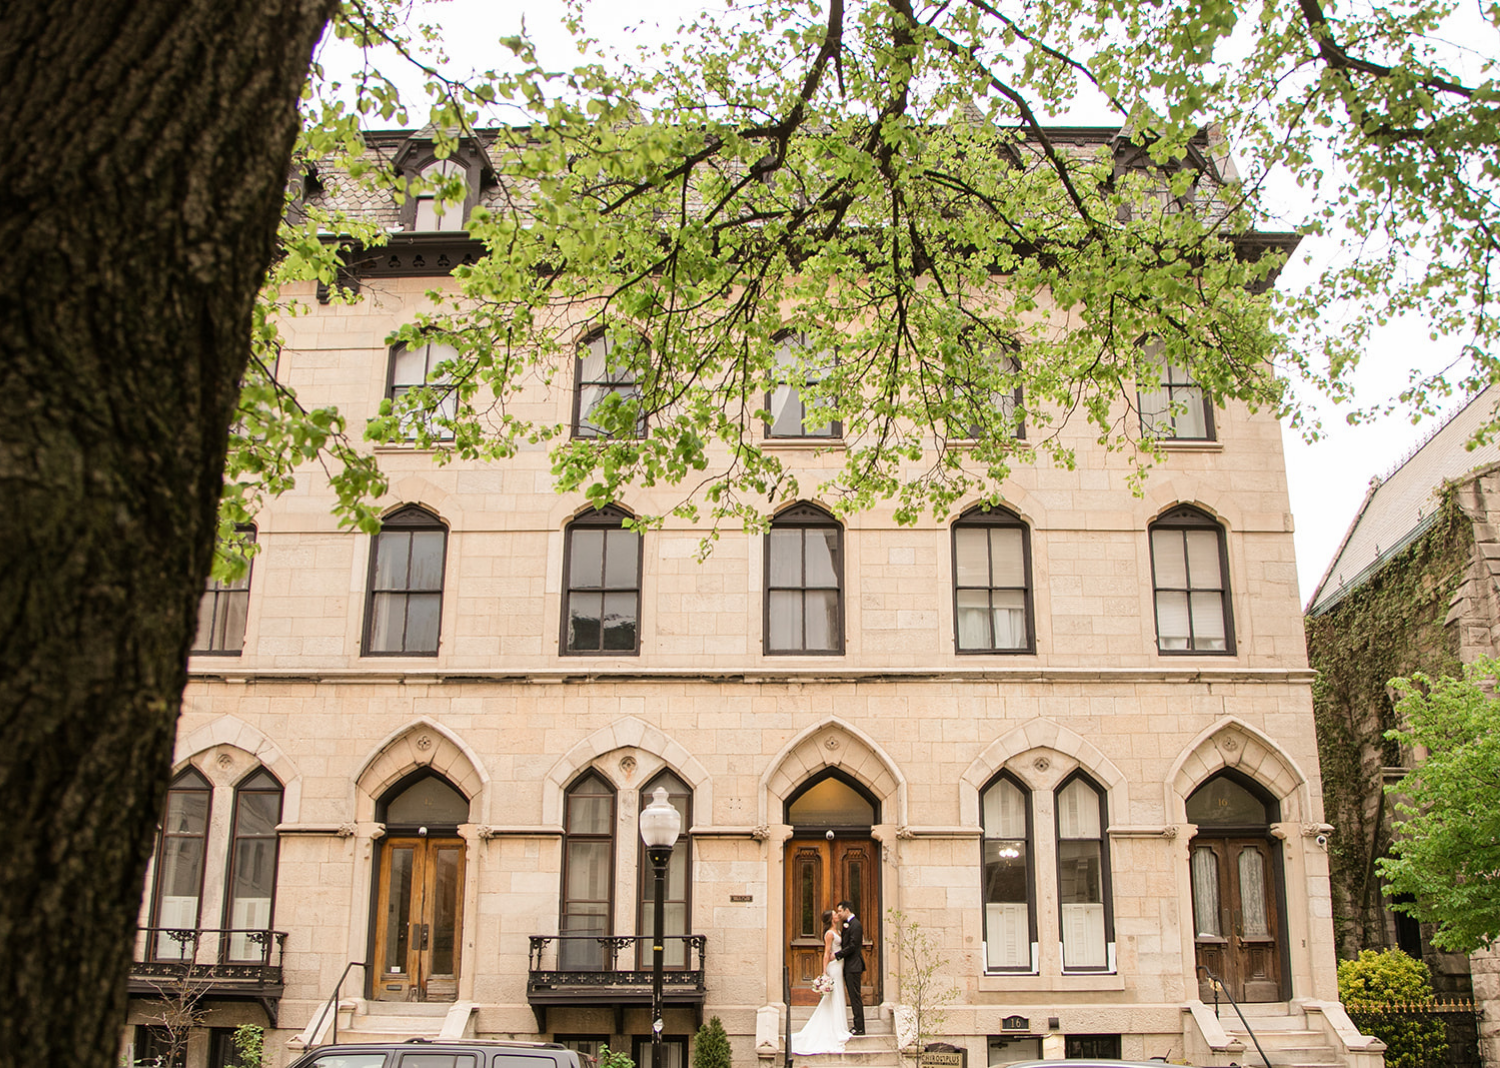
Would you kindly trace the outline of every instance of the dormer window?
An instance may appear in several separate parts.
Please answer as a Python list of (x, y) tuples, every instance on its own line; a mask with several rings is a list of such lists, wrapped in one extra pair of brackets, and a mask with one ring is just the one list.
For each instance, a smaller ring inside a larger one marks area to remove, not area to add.
[[(461, 231), (465, 226), (469, 197), (467, 193), (467, 173), (464, 167), (453, 159), (435, 160), (420, 171), (420, 177), (429, 187), (415, 195), (415, 215), (411, 229), (420, 232)], [(465, 182), (466, 193), (463, 199), (456, 203), (440, 196), (443, 186), (456, 177)]]

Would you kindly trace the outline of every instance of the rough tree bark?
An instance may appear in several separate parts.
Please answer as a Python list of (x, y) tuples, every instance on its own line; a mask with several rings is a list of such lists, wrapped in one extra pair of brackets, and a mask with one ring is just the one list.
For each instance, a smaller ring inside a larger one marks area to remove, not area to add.
[(251, 303), (270, 258), (309, 57), (335, 0), (10, 0), (0, 5), (0, 548), (0, 825), (8, 829), (0, 864), (0, 1067), (115, 1063), (141, 885), (165, 784), (198, 598), (210, 566), (215, 509), (236, 389), (248, 355)]

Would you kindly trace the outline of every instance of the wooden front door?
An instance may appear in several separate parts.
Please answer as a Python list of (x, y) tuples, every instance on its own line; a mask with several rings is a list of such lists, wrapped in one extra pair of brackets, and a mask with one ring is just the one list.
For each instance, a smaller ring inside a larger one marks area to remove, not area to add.
[(786, 964), (790, 972), (792, 1005), (816, 1005), (819, 997), (810, 984), (823, 971), (824, 930), (820, 915), (841, 900), (849, 899), (863, 927), (865, 969), (861, 988), (863, 1001), (867, 1006), (880, 1003), (881, 927), (879, 844), (870, 838), (834, 839), (790, 839), (785, 846), (785, 929), (787, 940)]
[(456, 1001), (460, 956), (465, 848), (462, 838), (395, 837), (382, 843), (375, 931), (373, 998), (384, 1001)]
[(1237, 1002), (1267, 1002), (1283, 1000), (1280, 925), (1276, 881), (1279, 877), (1272, 841), (1262, 838), (1198, 837), (1190, 845), (1194, 927), (1200, 998), (1212, 1005), (1215, 994), (1206, 972), (1214, 973)]

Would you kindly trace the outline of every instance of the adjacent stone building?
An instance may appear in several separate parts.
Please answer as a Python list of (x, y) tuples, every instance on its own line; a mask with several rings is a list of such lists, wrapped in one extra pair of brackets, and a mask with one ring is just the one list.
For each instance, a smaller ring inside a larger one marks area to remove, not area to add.
[[(1149, 414), (1174, 395), (1164, 463), (1133, 496), (1125, 457), (1103, 451), (1081, 424), (1066, 428), (1078, 467), (1022, 466), (1006, 485), (1004, 507), (901, 528), (883, 508), (840, 522), (816, 499), (787, 502), (766, 536), (727, 532), (700, 563), (700, 530), (676, 521), (641, 537), (622, 518), (670, 511), (671, 493), (643, 491), (602, 512), (557, 493), (541, 446), (503, 465), (435, 464), (414, 448), (382, 449), (392, 487), (378, 537), (340, 530), (316, 477), (266, 506), (254, 533), (260, 552), (245, 583), (209, 590), (183, 711), (161, 845), (147, 880), (128, 1040), (139, 1057), (160, 1042), (163, 995), (194, 1003), (186, 1064), (219, 1068), (234, 1024), (266, 1025), (274, 1063), (338, 1035), (468, 1034), (556, 1039), (593, 1053), (603, 1042), (650, 1062), (648, 933), (654, 898), (636, 821), (658, 786), (684, 816), (667, 883), (666, 1068), (683, 1068), (689, 1034), (710, 1014), (722, 1018), (739, 1064), (778, 1055), (787, 1020), (814, 1002), (823, 908), (852, 899), (868, 937), (869, 1052), (894, 1055), (903, 984), (890, 910), (933, 935), (957, 996), (942, 1031), (976, 1066), (1068, 1052), (1218, 1064), (1244, 1059), (1245, 1040), (1215, 1014), (1216, 984), (1277, 1029), (1352, 1065), (1378, 1056), (1337, 1007), (1323, 803), (1278, 422), (1270, 412), (1203, 404), (1194, 384), (1166, 373), (1134, 399)], [(356, 422), (433, 366), (435, 355), (383, 340), (429, 305), (424, 292), (473, 251), (462, 234), (375, 204), (401, 232), (355, 270), (361, 302), (321, 304), (308, 287), (309, 314), (288, 321), (280, 372), (307, 403), (336, 404)], [(606, 354), (579, 335), (579, 359), (524, 401), (584, 434)], [(795, 420), (766, 429), (806, 487), (839, 462), (840, 438)], [(391, 140), (416, 171), (434, 161), (417, 136)], [(1073, 131), (1067, 136), (1108, 143), (1118, 131)]]
[[(1493, 387), (1471, 400), (1385, 478), (1374, 481), (1307, 607), (1308, 654), (1320, 677), (1314, 690), (1326, 812), (1332, 824), (1331, 877), (1339, 955), (1351, 957), (1364, 949), (1397, 946), (1426, 961), (1439, 994), (1474, 997), (1481, 1009), (1478, 1026), (1485, 1063), (1500, 1063), (1500, 956), (1486, 951), (1469, 956), (1437, 950), (1430, 943), (1431, 931), (1388, 906), (1374, 862), (1390, 851), (1395, 813), (1384, 788), (1411, 770), (1420, 758), (1384, 737), (1396, 724), (1388, 680), (1413, 673), (1456, 674), (1464, 663), (1500, 652), (1500, 447), (1493, 441), (1468, 450), (1473, 433), (1490, 419), (1500, 395)], [(1473, 1044), (1462, 1026), (1452, 1033), (1454, 1043)]]

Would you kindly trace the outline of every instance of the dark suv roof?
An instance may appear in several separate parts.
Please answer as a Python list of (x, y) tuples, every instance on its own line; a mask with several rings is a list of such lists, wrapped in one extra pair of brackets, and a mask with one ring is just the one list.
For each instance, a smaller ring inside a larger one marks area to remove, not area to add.
[(290, 1068), (581, 1068), (576, 1052), (558, 1044), (475, 1039), (453, 1040), (432, 1040), (416, 1039), (403, 1042), (368, 1042), (323, 1046), (310, 1051), (294, 1063)]

